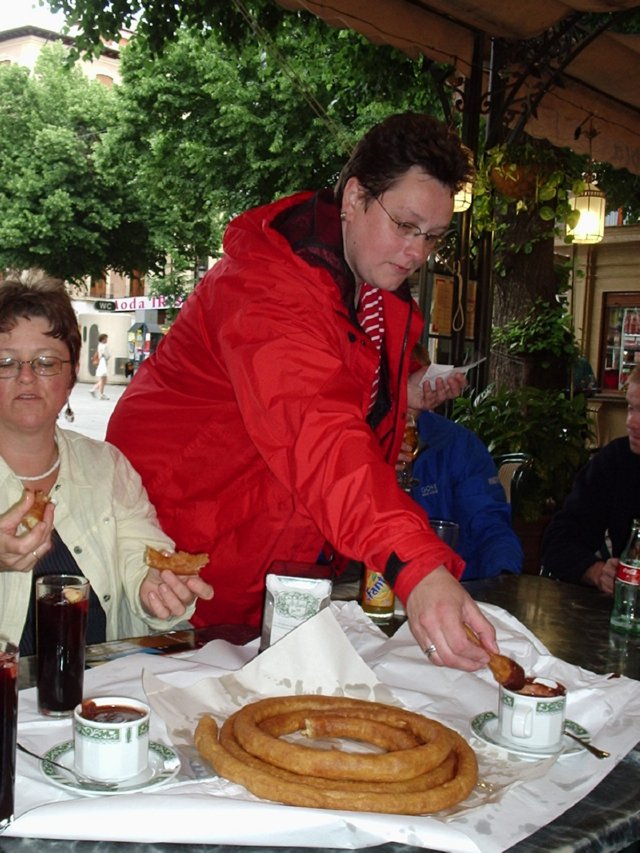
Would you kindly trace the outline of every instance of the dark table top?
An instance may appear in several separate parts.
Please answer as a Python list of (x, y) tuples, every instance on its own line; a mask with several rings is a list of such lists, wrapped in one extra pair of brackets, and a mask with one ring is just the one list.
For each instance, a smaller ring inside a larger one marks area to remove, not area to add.
[[(616, 672), (640, 680), (640, 640), (610, 633), (608, 623), (612, 599), (591, 588), (562, 583), (551, 579), (530, 575), (506, 576), (465, 583), (473, 598), (503, 607), (536, 634), (554, 656), (597, 673)], [(511, 848), (511, 853), (539, 853), (544, 850), (559, 853), (601, 853), (605, 851), (640, 850), (640, 751), (637, 746), (589, 795), (554, 821)], [(164, 635), (90, 646), (88, 660), (93, 666), (131, 650), (135, 645), (156, 648), (163, 654), (199, 647), (217, 637), (244, 644), (254, 637), (255, 633), (239, 626), (219, 626), (205, 629), (171, 632)], [(98, 853), (185, 853), (185, 845), (79, 841), (58, 841), (0, 837), (0, 853), (66, 853), (70, 851)], [(257, 848), (212, 844), (188, 846), (189, 853), (236, 853)], [(366, 849), (382, 853), (412, 853), (420, 849), (397, 842)], [(324, 852), (327, 848), (272, 847), (259, 845), (263, 853)], [(30, 661), (21, 661), (23, 684), (32, 683)]]

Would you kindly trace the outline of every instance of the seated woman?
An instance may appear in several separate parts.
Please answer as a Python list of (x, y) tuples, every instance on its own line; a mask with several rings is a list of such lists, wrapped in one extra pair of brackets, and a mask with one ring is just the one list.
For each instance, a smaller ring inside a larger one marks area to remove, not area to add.
[[(0, 283), (0, 634), (20, 645), (21, 655), (35, 652), (34, 585), (37, 575), (61, 573), (86, 575), (92, 585), (87, 637), (89, 643), (165, 630), (191, 615), (197, 598), (211, 599), (214, 590), (198, 576), (180, 577), (167, 570), (160, 572), (145, 565), (145, 545), (172, 552), (175, 544), (161, 529), (140, 478), (122, 453), (111, 445), (56, 426), (57, 416), (66, 403), (76, 379), (81, 340), (75, 313), (63, 285), (48, 279), (30, 285), (8, 280)], [(51, 497), (42, 520), (29, 530), (20, 521), (32, 506), (36, 489)]]
[(496, 467), (486, 447), (477, 435), (463, 426), (432, 412), (423, 412), (418, 419), (418, 429), (422, 447), (413, 466), (413, 477), (416, 481), (411, 492), (412, 496), (426, 511), (430, 518), (454, 521), (459, 524), (459, 538), (455, 549), (465, 561), (466, 567), (462, 576), (462, 581), (497, 575), (504, 572), (521, 573), (523, 564), (523, 554), (520, 542), (511, 525), (511, 510), (498, 479)]

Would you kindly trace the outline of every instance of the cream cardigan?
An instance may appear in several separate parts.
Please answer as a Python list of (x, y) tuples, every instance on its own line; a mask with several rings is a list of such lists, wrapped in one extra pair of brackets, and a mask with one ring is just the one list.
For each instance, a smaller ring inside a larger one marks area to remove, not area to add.
[[(121, 452), (110, 444), (91, 439), (69, 430), (55, 429), (61, 461), (58, 478), (50, 495), (56, 504), (54, 522), (56, 529), (90, 582), (106, 614), (106, 634), (108, 640), (147, 634), (154, 630), (166, 630), (193, 614), (193, 605), (184, 616), (165, 621), (150, 617), (143, 610), (137, 593), (148, 570), (143, 561), (145, 545), (173, 551), (175, 543), (160, 529), (156, 515), (139, 476)], [(0, 570), (0, 635), (19, 644), (27, 612), (32, 578), (31, 573)], [(23, 486), (0, 456), (0, 514), (20, 500)]]

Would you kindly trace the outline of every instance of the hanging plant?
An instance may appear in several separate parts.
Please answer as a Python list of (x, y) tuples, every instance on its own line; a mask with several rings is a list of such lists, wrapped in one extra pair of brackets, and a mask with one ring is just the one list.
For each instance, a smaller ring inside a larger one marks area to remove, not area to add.
[(497, 232), (500, 218), (505, 216), (511, 207), (515, 205), (515, 213), (535, 207), (538, 216), (544, 222), (550, 223), (550, 229), (558, 231), (565, 226), (574, 227), (579, 215), (570, 204), (570, 196), (584, 189), (585, 183), (582, 177), (582, 160), (575, 155), (562, 149), (551, 148), (535, 141), (531, 140), (519, 145), (502, 144), (494, 146), (484, 153), (476, 175), (474, 191), (473, 224), (478, 231), (487, 230)]

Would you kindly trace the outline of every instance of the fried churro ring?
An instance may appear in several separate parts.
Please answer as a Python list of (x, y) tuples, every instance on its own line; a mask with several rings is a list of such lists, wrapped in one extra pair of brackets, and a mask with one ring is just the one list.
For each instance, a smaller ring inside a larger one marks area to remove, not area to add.
[[(263, 770), (279, 778), (299, 784), (301, 780), (313, 787), (325, 788), (330, 781), (322, 777), (306, 776), (302, 777), (298, 772), (287, 770), (270, 765), (243, 750), (233, 735), (233, 724), (228, 721), (223, 725), (220, 735), (220, 743), (229, 753), (245, 763), (251, 768)], [(454, 757), (451, 753), (444, 762), (433, 770), (418, 776), (413, 779), (386, 783), (385, 788), (398, 793), (424, 790), (447, 781), (453, 777), (455, 769), (455, 762)], [(378, 781), (344, 780), (331, 780), (330, 787), (335, 790), (344, 791), (367, 792), (380, 790)]]
[[(381, 755), (375, 755), (340, 752), (338, 762), (335, 750), (310, 750), (304, 746), (290, 743), (273, 737), (260, 728), (261, 720), (288, 710), (330, 711), (334, 708), (346, 707), (341, 703), (348, 703), (355, 716), (358, 700), (320, 696), (293, 696), (280, 699), (266, 699), (244, 707), (234, 715), (234, 731), (236, 739), (245, 750), (271, 764), (287, 769), (297, 765), (307, 774), (332, 779), (361, 779), (381, 781), (391, 781), (412, 778), (439, 765), (452, 749), (450, 730), (433, 720), (379, 703), (367, 703), (367, 713), (375, 713), (378, 722), (400, 725), (419, 737), (421, 744), (413, 749), (388, 752)], [(363, 731), (367, 731), (364, 719)]]
[[(310, 739), (327, 738), (349, 738), (355, 740), (363, 740), (362, 718), (355, 718), (346, 714), (303, 711), (299, 711), (270, 717), (260, 723), (260, 728), (272, 736), (279, 737), (299, 730)], [(366, 742), (386, 751), (415, 748), (421, 742), (411, 733), (374, 720), (369, 720), (367, 725)]]
[[(195, 743), (201, 755), (211, 763), (219, 774), (242, 785), (257, 796), (291, 805), (390, 813), (425, 814), (451, 807), (468, 796), (477, 781), (477, 763), (473, 751), (456, 732), (420, 715), (387, 705), (337, 697), (311, 696), (293, 696), (262, 700), (247, 706), (228, 718), (220, 731), (212, 717), (206, 716), (200, 720), (195, 733)], [(381, 754), (357, 754), (335, 749), (313, 749), (278, 739), (277, 735), (303, 730), (309, 736), (350, 737), (391, 750)], [(269, 758), (275, 753), (289, 764), (277, 765), (245, 748), (238, 737), (238, 719), (243, 738), (252, 738), (256, 728), (260, 731), (258, 752), (264, 751), (263, 739), (277, 741), (282, 749), (266, 749)], [(347, 777), (329, 766), (330, 777), (317, 771), (316, 754), (325, 756), (321, 764), (348, 765), (354, 770), (355, 778)], [(389, 766), (399, 767), (405, 776), (387, 780)], [(447, 741), (443, 756), (441, 744)]]

